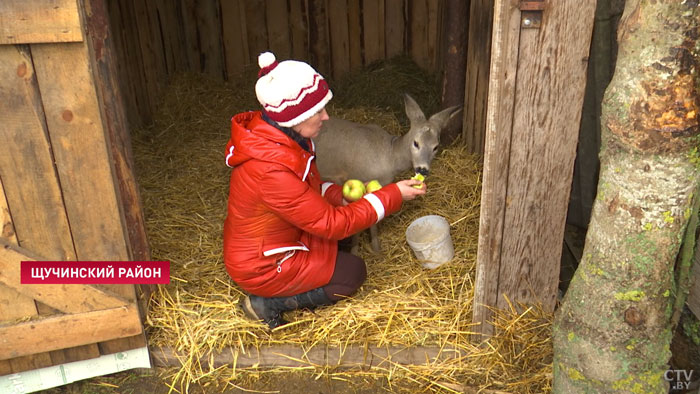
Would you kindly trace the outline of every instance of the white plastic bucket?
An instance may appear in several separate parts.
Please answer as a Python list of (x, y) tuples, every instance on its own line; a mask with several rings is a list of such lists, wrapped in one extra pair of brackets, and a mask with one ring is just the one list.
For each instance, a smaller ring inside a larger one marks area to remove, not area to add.
[(406, 239), (408, 243), (423, 267), (430, 269), (436, 268), (452, 259), (454, 255), (453, 243), (450, 234), (450, 226), (446, 219), (437, 215), (428, 215), (419, 218), (413, 221), (406, 230)]

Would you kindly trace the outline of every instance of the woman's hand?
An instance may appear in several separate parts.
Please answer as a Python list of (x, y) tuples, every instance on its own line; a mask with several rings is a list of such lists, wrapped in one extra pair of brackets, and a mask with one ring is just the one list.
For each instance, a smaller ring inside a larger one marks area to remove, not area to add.
[[(425, 194), (427, 189), (427, 185), (420, 181), (413, 179), (409, 179), (407, 180), (403, 180), (396, 183), (400, 190), (403, 201), (408, 201), (413, 199), (420, 195)], [(421, 188), (415, 188), (414, 185), (421, 185)]]

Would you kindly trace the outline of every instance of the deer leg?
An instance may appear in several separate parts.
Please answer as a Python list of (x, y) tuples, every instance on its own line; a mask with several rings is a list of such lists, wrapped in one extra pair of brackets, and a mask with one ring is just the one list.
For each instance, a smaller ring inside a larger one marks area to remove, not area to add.
[(360, 234), (362, 233), (357, 233), (352, 236), (351, 241), (351, 246), (350, 253), (356, 256), (360, 256)]
[(370, 227), (370, 234), (372, 250), (375, 253), (380, 253), (381, 251), (381, 242), (378, 233), (378, 228), (376, 224)]

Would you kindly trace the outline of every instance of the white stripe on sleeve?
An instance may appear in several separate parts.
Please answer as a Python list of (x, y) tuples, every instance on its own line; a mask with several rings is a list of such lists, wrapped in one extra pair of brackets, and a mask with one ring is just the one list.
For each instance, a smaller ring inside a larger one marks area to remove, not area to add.
[(370, 202), (370, 203), (375, 210), (378, 216), (377, 223), (383, 219), (385, 215), (385, 209), (380, 199), (375, 195), (371, 193), (370, 193), (363, 195), (363, 198)]
[(331, 182), (324, 182), (321, 187), (321, 195), (324, 196), (329, 187), (333, 185), (333, 183)]
[(233, 166), (229, 165), (228, 160), (233, 156), (234, 152), (234, 146), (232, 145), (229, 150), (229, 152), (226, 157), (226, 165), (229, 167), (233, 168)]

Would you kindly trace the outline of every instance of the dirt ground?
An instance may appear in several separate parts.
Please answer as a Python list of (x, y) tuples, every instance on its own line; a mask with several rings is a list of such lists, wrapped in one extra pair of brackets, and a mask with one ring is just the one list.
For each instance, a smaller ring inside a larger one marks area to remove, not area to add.
[[(419, 386), (407, 387), (389, 386), (384, 379), (373, 380), (373, 378), (355, 378), (349, 381), (331, 380), (327, 378), (314, 379), (313, 375), (305, 374), (290, 373), (286, 374), (273, 374), (267, 375), (253, 383), (246, 384), (239, 388), (230, 386), (226, 387), (191, 385), (189, 389), (189, 394), (207, 394), (211, 393), (232, 394), (264, 393), (297, 394), (365, 394), (398, 392), (403, 393), (413, 393), (424, 392)], [(64, 386), (42, 391), (39, 393), (48, 394), (168, 394), (170, 389), (165, 382), (159, 375), (158, 370), (139, 369), (105, 376), (77, 382)]]

